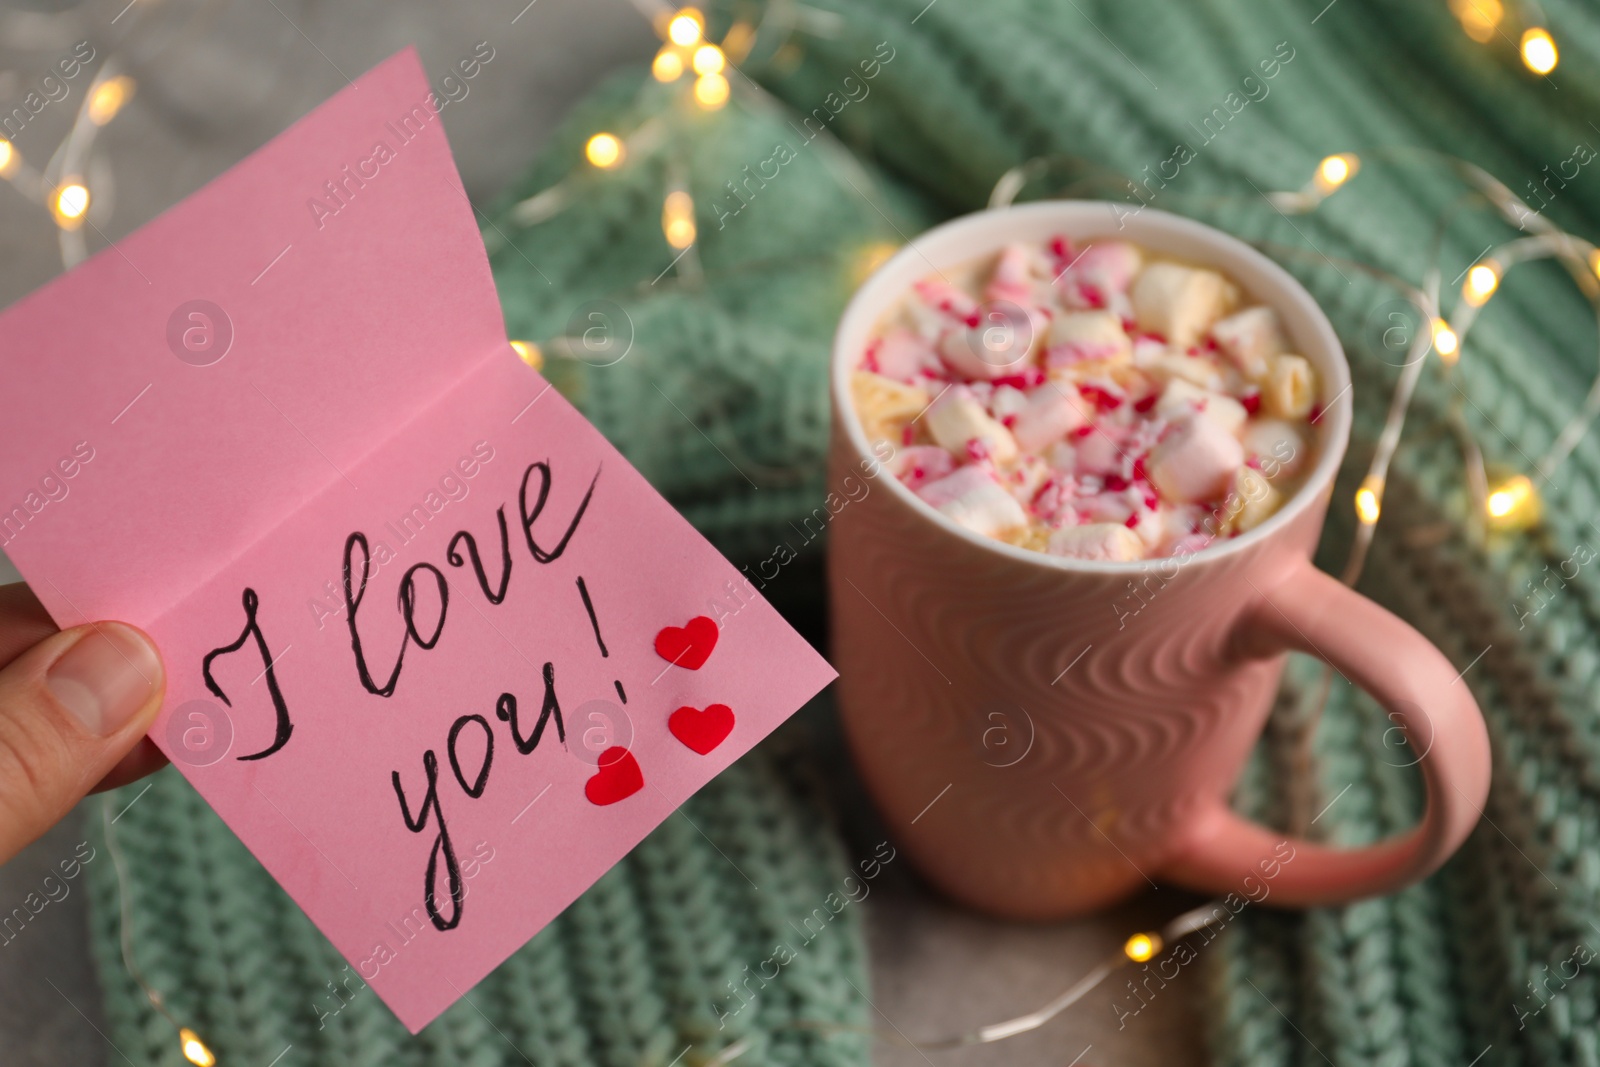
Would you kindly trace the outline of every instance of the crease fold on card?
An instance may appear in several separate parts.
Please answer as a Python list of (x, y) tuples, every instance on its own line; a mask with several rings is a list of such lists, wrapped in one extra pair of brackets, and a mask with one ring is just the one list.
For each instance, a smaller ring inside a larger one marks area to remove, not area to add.
[[(510, 349), (481, 239), (418, 57), (411, 49), (392, 57), (185, 202), (0, 314), (9, 357), (0, 369), (0, 544), (61, 626), (114, 618), (144, 627), (163, 649), (168, 696), (150, 735), (406, 1026), (416, 1033), (552, 919), (683, 802), (829, 682), (834, 672), (759, 594), (764, 580), (726, 562), (579, 413)], [(698, 634), (694, 660), (657, 651), (662, 632)], [(696, 728), (679, 739), (668, 722), (681, 708)]]

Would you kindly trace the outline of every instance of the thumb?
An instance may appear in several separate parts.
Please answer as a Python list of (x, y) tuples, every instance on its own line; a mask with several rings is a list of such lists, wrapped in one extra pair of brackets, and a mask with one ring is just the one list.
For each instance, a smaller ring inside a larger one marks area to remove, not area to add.
[(0, 670), (0, 864), (6, 861), (56, 823), (141, 740), (159, 709), (165, 689), (165, 672), (159, 653), (147, 635), (125, 623), (93, 623), (57, 633), (36, 644)]

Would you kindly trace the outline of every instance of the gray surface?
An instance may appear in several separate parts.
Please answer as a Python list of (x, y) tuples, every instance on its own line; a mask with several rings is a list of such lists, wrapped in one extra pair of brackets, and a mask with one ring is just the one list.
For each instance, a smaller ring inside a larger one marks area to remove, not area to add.
[[(467, 99), (445, 110), (444, 120), (470, 195), (478, 202), (491, 195), (530, 158), (560, 115), (617, 64), (650, 56), (655, 38), (625, 0), (515, 0), (451, 6), (406, 0), (315, 5), (287, 0), (223, 3), (148, 70), (135, 70), (141, 85), (133, 104), (102, 134), (101, 154), (114, 168), (117, 202), (102, 229), (110, 239), (126, 234), (207, 182), (364, 70), (407, 43), (417, 43), (425, 66), (436, 78), (481, 40), (497, 50)], [(996, 923), (963, 911), (929, 894), (901, 861), (865, 900), (873, 965), (872, 999), (881, 1023), (917, 1038), (970, 1028), (1035, 1009), (1059, 993), (1129, 931), (1173, 914), (1183, 903), (1148, 897), (1096, 919), (1044, 927)], [(85, 895), (80, 878), (66, 898), (50, 905), (0, 952), (0, 1060), (12, 1067), (90, 1067), (123, 1062), (96, 1031), (102, 1025), (99, 996), (88, 961)], [(1002, 1045), (930, 1056), (939, 1065), (1106, 1063), (1179, 1067), (1202, 1062), (1195, 1005), (1197, 976), (1189, 969), (1123, 1030), (1113, 1009), (1118, 983), (1109, 983), (1048, 1027)], [(0, 103), (7, 107), (57, 57), (86, 35), (104, 52), (120, 31), (111, 22), (126, 0), (85, 5), (81, 30), (61, 20), (0, 43)], [(0, 305), (8, 304), (60, 272), (53, 224), (9, 189), (0, 188)], [(17, 905), (84, 838), (75, 816), (0, 870), (0, 912)], [(25, 157), (38, 159), (51, 151), (71, 117), (68, 102), (45, 110), (16, 140)], [(879, 1043), (875, 1060), (886, 1067), (930, 1062), (914, 1050)], [(0, 558), (0, 581), (14, 580), (14, 571)], [(25, 52), (14, 47), (20, 39), (38, 42)], [(172, 8), (195, 6), (184, 0), (164, 0)]]

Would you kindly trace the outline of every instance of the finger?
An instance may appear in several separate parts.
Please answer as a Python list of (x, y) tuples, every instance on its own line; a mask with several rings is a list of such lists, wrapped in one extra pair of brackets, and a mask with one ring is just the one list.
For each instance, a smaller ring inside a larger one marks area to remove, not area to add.
[[(18, 655), (59, 630), (29, 586), (23, 582), (0, 586), (0, 669), (10, 663)], [(144, 738), (92, 789), (92, 793), (119, 787), (162, 768), (168, 764), (168, 759), (149, 738)]]
[(0, 669), (21, 654), (58, 630), (57, 626), (29, 587), (24, 582), (0, 586)]
[(123, 623), (96, 623), (51, 635), (18, 656), (0, 671), (0, 862), (5, 862), (56, 822), (139, 743), (159, 709), (165, 688), (165, 670), (155, 645), (140, 631)]

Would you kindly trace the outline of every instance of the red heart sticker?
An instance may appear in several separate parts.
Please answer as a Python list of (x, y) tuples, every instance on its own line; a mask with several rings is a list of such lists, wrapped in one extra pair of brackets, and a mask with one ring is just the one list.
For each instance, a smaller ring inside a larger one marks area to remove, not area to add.
[(705, 616), (695, 616), (683, 627), (665, 627), (656, 635), (655, 648), (659, 655), (673, 664), (692, 670), (697, 670), (705, 663), (716, 645), (719, 631), (715, 621)]
[(585, 786), (585, 796), (594, 805), (603, 806), (618, 802), (639, 791), (644, 785), (643, 775), (636, 759), (628, 749), (620, 746), (613, 746), (600, 753), (597, 773), (589, 778)]
[(735, 724), (735, 715), (728, 706), (721, 704), (711, 704), (703, 710), (688, 706), (679, 707), (669, 718), (669, 730), (675, 737), (692, 750), (702, 755), (708, 754), (722, 743), (731, 732)]

